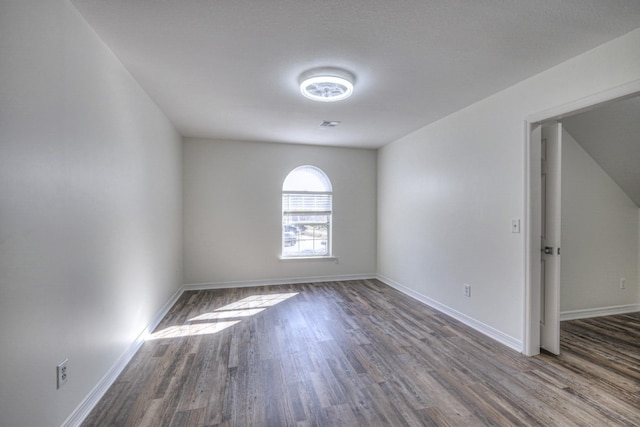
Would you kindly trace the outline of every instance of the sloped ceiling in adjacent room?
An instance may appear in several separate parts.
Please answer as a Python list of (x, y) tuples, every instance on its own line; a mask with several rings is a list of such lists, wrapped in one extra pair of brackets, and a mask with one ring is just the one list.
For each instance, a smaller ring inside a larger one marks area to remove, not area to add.
[(563, 125), (568, 132), (635, 203), (640, 207), (640, 95), (631, 98), (614, 102), (586, 112), (566, 118), (562, 120)]

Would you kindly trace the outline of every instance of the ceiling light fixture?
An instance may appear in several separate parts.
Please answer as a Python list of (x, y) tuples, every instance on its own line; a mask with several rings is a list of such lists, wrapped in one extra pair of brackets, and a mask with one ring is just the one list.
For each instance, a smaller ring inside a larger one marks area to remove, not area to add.
[(315, 101), (326, 102), (332, 102), (342, 100), (348, 98), (353, 92), (353, 87), (354, 75), (345, 70), (334, 68), (316, 68), (303, 73), (300, 77), (300, 90), (303, 96)]

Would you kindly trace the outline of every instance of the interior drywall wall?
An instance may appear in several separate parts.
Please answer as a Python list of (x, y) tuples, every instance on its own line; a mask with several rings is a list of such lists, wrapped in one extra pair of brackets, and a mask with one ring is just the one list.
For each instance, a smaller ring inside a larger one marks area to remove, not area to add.
[[(612, 307), (637, 303), (638, 287), (638, 207), (601, 168), (565, 129), (562, 139), (562, 213), (561, 312)], [(626, 289), (620, 289), (620, 278), (626, 278)]]
[[(303, 278), (326, 278), (349, 275), (374, 275), (376, 258), (376, 152), (371, 150), (233, 141), (221, 141), (184, 139), (184, 256), (186, 284), (230, 284)], [(282, 185), (287, 174), (295, 168), (307, 164), (317, 166), (327, 174), (333, 184), (333, 253), (340, 261), (281, 261)]]
[[(60, 426), (90, 392), (181, 285), (181, 139), (167, 119), (68, 2), (63, 0), (2, 1), (0, 22), (0, 356), (0, 426)], [(68, 358), (68, 382), (56, 391), (56, 365)]]
[[(522, 342), (524, 326), (525, 254), (525, 231), (526, 117), (640, 79), (640, 29), (630, 33), (539, 74), (423, 128), (380, 149), (378, 159), (378, 271), (382, 278), (447, 307), (476, 322)], [(522, 233), (511, 233), (511, 219), (520, 219)], [(464, 283), (471, 284), (471, 297), (464, 297), (463, 288)]]

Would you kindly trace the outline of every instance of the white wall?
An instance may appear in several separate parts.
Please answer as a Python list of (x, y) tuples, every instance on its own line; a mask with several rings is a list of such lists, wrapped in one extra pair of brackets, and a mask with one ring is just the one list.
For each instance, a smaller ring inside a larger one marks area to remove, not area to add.
[[(184, 139), (184, 252), (186, 284), (233, 284), (237, 282), (274, 282), (302, 278), (328, 278), (352, 275), (375, 275), (376, 251), (376, 151), (370, 150), (248, 142)], [(282, 208), (281, 203), (282, 184), (287, 174), (296, 167), (308, 163), (321, 168), (331, 179), (333, 187), (333, 251), (340, 263), (329, 261), (280, 261)]]
[[(82, 401), (177, 290), (181, 282), (181, 140), (171, 124), (66, 0), (24, 1), (2, 1), (0, 21), (0, 361), (0, 426), (59, 426)], [(69, 380), (62, 389), (56, 390), (55, 366), (68, 357)]]
[[(524, 221), (521, 234), (511, 234), (511, 218), (525, 219), (525, 120), (528, 116), (635, 80), (640, 79), (640, 33), (639, 29), (500, 92), (386, 146), (378, 152), (378, 270), (382, 278), (447, 307), (522, 344), (523, 335), (525, 272)], [(463, 283), (472, 284), (472, 298), (463, 297)]]
[[(561, 279), (561, 312), (611, 307), (638, 303), (638, 207), (598, 165), (565, 129), (562, 139), (562, 256)], [(626, 290), (620, 290), (620, 278), (627, 278)]]

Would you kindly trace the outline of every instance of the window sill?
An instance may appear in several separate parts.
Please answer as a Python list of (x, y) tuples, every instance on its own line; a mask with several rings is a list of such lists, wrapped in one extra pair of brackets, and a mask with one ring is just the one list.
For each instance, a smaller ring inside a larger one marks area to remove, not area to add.
[(335, 263), (339, 263), (339, 258), (336, 256), (302, 256), (290, 257), (280, 256), (280, 262), (284, 262), (307, 261), (334, 261)]

